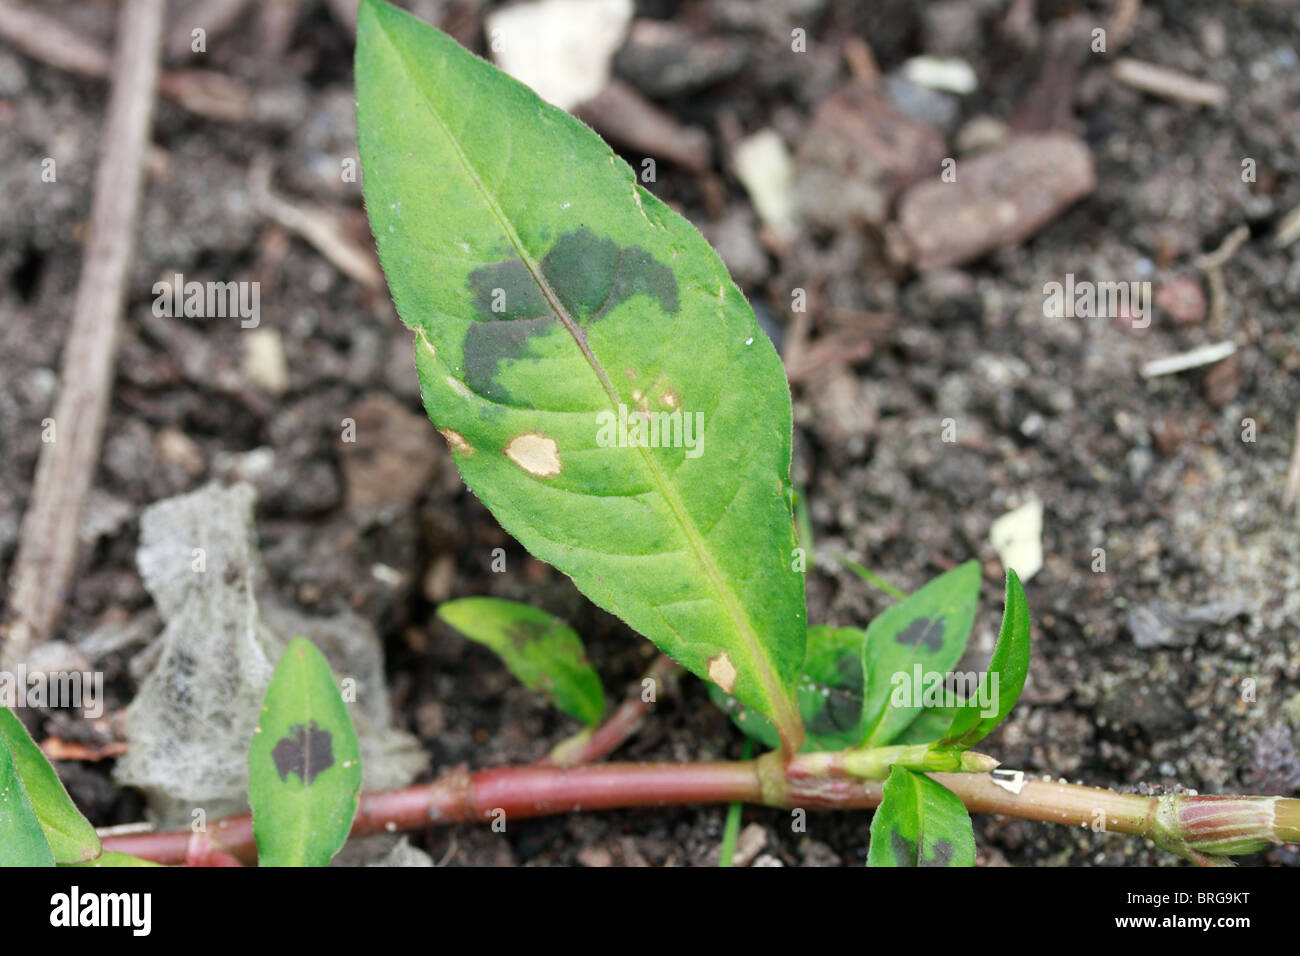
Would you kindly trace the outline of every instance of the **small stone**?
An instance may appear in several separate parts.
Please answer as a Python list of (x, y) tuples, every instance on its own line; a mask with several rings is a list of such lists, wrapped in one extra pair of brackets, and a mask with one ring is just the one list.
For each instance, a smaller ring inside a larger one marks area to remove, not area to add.
[(177, 428), (169, 426), (161, 430), (155, 437), (154, 442), (155, 452), (162, 463), (178, 467), (191, 476), (196, 476), (203, 472), (205, 465), (204, 455), (200, 447), (188, 436)]
[(1175, 454), (1187, 440), (1187, 431), (1180, 419), (1172, 415), (1167, 415), (1151, 423), (1151, 438), (1158, 452), (1165, 457), (1169, 457)]
[(456, 565), (453, 556), (449, 554), (441, 554), (431, 564), (422, 581), (422, 592), (426, 599), (435, 605), (441, 604), (450, 598), (454, 586), (456, 571)]
[(283, 395), (289, 388), (289, 371), (279, 331), (272, 328), (258, 328), (243, 333), (243, 359), (242, 370), (245, 380), (272, 397)]
[(427, 486), (438, 466), (441, 440), (435, 437), (433, 426), (425, 417), (412, 412), (386, 394), (378, 393), (368, 396), (347, 410), (346, 415), (355, 422), (355, 441), (340, 443), (342, 469), (345, 479), (347, 507), (352, 513), (374, 517), (389, 507), (410, 505), (416, 501)]
[(874, 91), (855, 83), (827, 96), (819, 105), (797, 152), (796, 200), (803, 218), (827, 227), (842, 228), (859, 224), (884, 225), (897, 195), (918, 176), (931, 175), (937, 180), (946, 150), (943, 138), (933, 127), (902, 114)]
[(794, 176), (794, 165), (786, 145), (774, 129), (764, 128), (747, 137), (736, 145), (734, 156), (734, 165), (736, 176), (744, 186), (760, 219), (768, 226), (782, 233), (788, 233), (793, 226), (795, 212), (791, 189)]
[(610, 851), (602, 847), (585, 847), (576, 854), (579, 863), (584, 867), (601, 868), (608, 868), (614, 866), (614, 860)]
[(638, 19), (633, 23), (626, 42), (614, 59), (615, 71), (645, 95), (661, 99), (699, 90), (733, 76), (743, 68), (752, 50), (752, 43), (746, 38), (733, 34), (704, 36), (678, 22), (664, 20)]
[(972, 93), (978, 87), (978, 80), (972, 67), (963, 59), (955, 57), (918, 56), (905, 61), (902, 67), (902, 74), (905, 79), (930, 89), (961, 95)]
[(946, 132), (951, 131), (959, 119), (960, 105), (956, 97), (950, 93), (921, 84), (899, 73), (892, 73), (885, 77), (885, 90), (891, 105), (902, 115), (914, 121), (935, 127)]
[(1043, 566), (1042, 528), (1043, 524), (1043, 504), (1037, 500), (1032, 500), (994, 520), (989, 533), (989, 540), (1005, 568), (1014, 569), (1023, 582), (1031, 579)]
[(938, 177), (915, 184), (903, 195), (899, 208), (896, 250), (921, 271), (967, 263), (996, 248), (1013, 246), (1029, 238), (1073, 203), (1092, 192), (1096, 185), (1093, 161), (1086, 143), (1074, 136), (1061, 132), (1017, 137), (1005, 145), (956, 164), (956, 182), (942, 182)]
[(767, 843), (768, 835), (764, 827), (757, 823), (750, 823), (739, 833), (733, 857), (733, 865), (737, 867), (749, 866), (756, 859)]
[(562, 109), (568, 110), (600, 93), (609, 81), (611, 59), (622, 44), (633, 15), (633, 3), (629, 0), (540, 0), (499, 9), (488, 16), (485, 31), (494, 38), (493, 53), (498, 66), (505, 72), (531, 87), (538, 95)]
[(1202, 387), (1207, 401), (1215, 408), (1223, 408), (1235, 399), (1240, 390), (1242, 373), (1240, 364), (1236, 355), (1232, 355), (1209, 367), (1202, 376)]
[(803, 867), (837, 867), (842, 866), (842, 861), (838, 853), (828, 844), (805, 837), (800, 843), (798, 847)]
[[(29, 674), (59, 675), (84, 674), (93, 672), (91, 662), (81, 650), (69, 643), (57, 640), (43, 641), (31, 649), (26, 658), (25, 664)], [(86, 691), (87, 697), (92, 693), (88, 687)]]
[(1193, 277), (1181, 277), (1161, 283), (1155, 294), (1155, 303), (1158, 308), (1169, 315), (1174, 321), (1180, 324), (1200, 323), (1205, 317), (1207, 310), (1207, 301), (1200, 280)]
[(1012, 134), (1007, 124), (995, 117), (987, 115), (980, 115), (972, 118), (963, 125), (957, 134), (956, 141), (958, 153), (963, 156), (970, 156), (1003, 145)]

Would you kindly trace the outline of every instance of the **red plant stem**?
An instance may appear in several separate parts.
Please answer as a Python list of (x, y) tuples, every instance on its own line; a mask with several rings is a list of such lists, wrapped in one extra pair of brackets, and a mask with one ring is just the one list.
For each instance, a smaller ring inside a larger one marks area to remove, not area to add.
[[(352, 830), (353, 836), (424, 828), (444, 824), (503, 821), (573, 812), (622, 808), (742, 802), (792, 809), (859, 809), (875, 807), (881, 799), (880, 782), (785, 773), (773, 753), (752, 762), (678, 764), (618, 763), (570, 768), (533, 765), (489, 769), (471, 773), (461, 766), (429, 784), (362, 795)], [(1025, 780), (1016, 794), (996, 784), (988, 774), (932, 774), (974, 811), (1160, 838), (1156, 819), (1161, 800), (1205, 800), (1197, 797), (1147, 797), (1046, 780)], [(106, 836), (103, 847), (163, 863), (200, 863), (211, 849), (252, 863), (256, 849), (249, 815), (216, 820), (203, 835), (184, 831)], [(1275, 818), (1269, 843), (1300, 841), (1300, 800), (1244, 797), (1241, 801), (1274, 801)]]
[(580, 735), (562, 742), (536, 764), (544, 766), (574, 766), (598, 761), (616, 750), (640, 728), (650, 710), (652, 702), (645, 700), (642, 690), (644, 679), (654, 681), (656, 702), (663, 688), (677, 673), (680, 667), (670, 658), (661, 654), (656, 658), (635, 690), (593, 733)]
[[(471, 774), (463, 767), (452, 770), (430, 784), (361, 795), (351, 836), (419, 829), (446, 823), (489, 822), (503, 814), (507, 820), (589, 810), (705, 803), (763, 802), (760, 781), (753, 762), (723, 763), (682, 764), (611, 764), (565, 768), (532, 765), (488, 769)], [(246, 814), (214, 821), (202, 835), (188, 830), (108, 836), (101, 841), (105, 850), (115, 850), (162, 863), (196, 865), (209, 847), (250, 862), (256, 857), (251, 816)]]

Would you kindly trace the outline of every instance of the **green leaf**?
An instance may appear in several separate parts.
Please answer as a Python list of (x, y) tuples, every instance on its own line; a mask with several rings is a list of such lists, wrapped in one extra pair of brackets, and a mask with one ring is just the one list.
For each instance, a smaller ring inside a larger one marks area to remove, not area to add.
[(514, 676), (528, 687), (545, 693), (561, 711), (588, 725), (599, 724), (605, 710), (605, 699), (600, 678), (588, 662), (580, 637), (561, 620), (543, 611), (521, 603), (489, 597), (470, 597), (444, 603), (438, 609), (438, 616), (469, 639), (485, 645), (498, 654)]
[(324, 657), (310, 641), (300, 636), (292, 640), (275, 668), (251, 744), (249, 793), (260, 866), (325, 866), (346, 840), (357, 808), (361, 777), (359, 744), (350, 717)]
[[(1023, 588), (1015, 570), (1007, 569), (1004, 616), (995, 650), (975, 700), (961, 705), (947, 733), (935, 748), (968, 749), (994, 729), (1014, 707), (1027, 677), (1030, 653), (1030, 628), (1028, 607)], [(989, 715), (979, 700), (993, 700), (995, 713)]]
[(957, 711), (956, 707), (944, 707), (924, 708), (907, 727), (887, 742), (892, 745), (909, 745), (935, 742), (945, 735)]
[(54, 857), (19, 775), (14, 755), (5, 739), (0, 739), (0, 866), (33, 866), (50, 867), (54, 865)]
[(95, 859), (77, 862), (59, 864), (63, 866), (93, 868), (113, 868), (156, 867), (163, 865), (159, 863), (116, 851), (105, 851)]
[(688, 668), (770, 717), (795, 748), (801, 735), (794, 698), (805, 642), (803, 575), (792, 570), (791, 402), (780, 359), (721, 262), (695, 228), (638, 185), (634, 172), (583, 124), (457, 45), (451, 38), (379, 0), (365, 0), (360, 7), (356, 59), (358, 127), (367, 211), (398, 312), (415, 334), (416, 359), (427, 410), (446, 438), (465, 482), (527, 550), (563, 571), (597, 604), (619, 616)]
[[(815, 625), (808, 628), (805, 666), (798, 687), (798, 704), (806, 732), (802, 751), (838, 750), (857, 745), (862, 704), (862, 648), (866, 632), (856, 628), (836, 628), (823, 625)], [(714, 703), (729, 714), (736, 726), (749, 736), (772, 748), (779, 746), (779, 738), (773, 725), (761, 714), (729, 697), (714, 685), (709, 685), (710, 695)]]
[(958, 797), (927, 776), (895, 766), (884, 784), (882, 802), (875, 812), (871, 825), (867, 865), (874, 867), (969, 867), (974, 865), (975, 849), (972, 825), (968, 812)]
[[(724, 826), (723, 838), (720, 846), (718, 868), (729, 868), (733, 867), (743, 809), (743, 802), (733, 802), (729, 807)], [(751, 758), (753, 750), (753, 738), (746, 738), (741, 759), (745, 762)]]
[(938, 687), (961, 658), (970, 632), (979, 596), (980, 566), (974, 559), (935, 578), (904, 600), (891, 606), (870, 622), (863, 651), (863, 670), (866, 675), (860, 742), (867, 747), (884, 746), (904, 730), (929, 703), (924, 697), (925, 686)]
[(93, 859), (101, 853), (101, 844), (94, 828), (71, 801), (56, 772), (17, 716), (6, 707), (0, 707), (0, 740), (7, 742), (12, 753), (16, 769), (56, 862), (69, 863)]

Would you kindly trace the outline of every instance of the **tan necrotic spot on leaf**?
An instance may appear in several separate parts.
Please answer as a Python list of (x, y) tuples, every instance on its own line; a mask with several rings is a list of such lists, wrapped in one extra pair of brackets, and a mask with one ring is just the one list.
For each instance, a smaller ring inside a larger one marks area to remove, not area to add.
[(445, 438), (452, 450), (463, 453), (473, 452), (473, 448), (460, 433), (450, 429), (439, 429), (440, 434)]
[(661, 398), (663, 405), (670, 409), (677, 409), (679, 402), (677, 394), (672, 390), (666, 390), (663, 394)]
[(737, 672), (728, 655), (724, 652), (714, 657), (709, 659), (708, 673), (709, 679), (715, 683), (725, 692), (730, 693), (735, 683)]
[(528, 432), (513, 438), (505, 450), (505, 454), (513, 461), (527, 472), (537, 477), (548, 478), (558, 475), (562, 469), (555, 440), (538, 432)]

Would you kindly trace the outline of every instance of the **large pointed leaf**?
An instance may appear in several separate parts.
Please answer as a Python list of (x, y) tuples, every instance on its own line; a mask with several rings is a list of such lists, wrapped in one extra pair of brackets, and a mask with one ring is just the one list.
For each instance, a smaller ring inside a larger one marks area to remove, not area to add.
[(930, 581), (905, 600), (892, 605), (870, 622), (863, 654), (863, 668), (866, 682), (862, 719), (862, 742), (868, 747), (883, 746), (905, 729), (928, 704), (923, 695), (927, 686), (941, 686), (961, 657), (970, 633), (979, 596), (980, 572), (978, 561), (970, 561)]
[(54, 866), (54, 857), (18, 773), (13, 753), (4, 739), (0, 737), (0, 866)]
[(791, 404), (780, 360), (718, 258), (691, 225), (638, 186), (632, 170), (586, 127), (433, 29), (379, 0), (364, 0), (359, 13), (356, 66), (359, 135), (367, 210), (398, 311), (415, 333), (417, 362), (427, 410), (447, 439), (466, 483), (530, 552), (560, 568), (596, 603), (620, 616), (688, 668), (772, 718), (794, 747), (801, 736), (793, 697), (805, 640), (803, 577), (791, 568), (794, 545), (790, 480)]
[(517, 602), (489, 597), (468, 597), (444, 603), (438, 609), (438, 616), (471, 640), (484, 644), (500, 656), (514, 676), (530, 688), (544, 692), (560, 710), (589, 725), (599, 724), (605, 709), (605, 700), (600, 678), (587, 661), (581, 639), (567, 624), (542, 610)]
[(974, 865), (975, 850), (972, 826), (968, 812), (959, 798), (926, 775), (895, 766), (884, 784), (882, 802), (875, 812), (871, 825), (868, 867), (968, 867)]
[(350, 716), (324, 656), (309, 640), (298, 636), (291, 641), (273, 672), (249, 752), (249, 794), (260, 866), (324, 866), (345, 842), (358, 806), (361, 772), (359, 744)]
[[(946, 735), (936, 746), (957, 749), (967, 749), (991, 732), (1009, 713), (1018, 699), (1028, 674), (1030, 655), (1030, 626), (1027, 602), (1023, 587), (1015, 571), (1007, 568), (1004, 615), (997, 643), (975, 701), (969, 701), (959, 708)], [(992, 701), (992, 714), (984, 701)]]
[(47, 840), (55, 861), (59, 863), (73, 863), (93, 859), (101, 853), (101, 844), (95, 829), (73, 804), (55, 771), (16, 715), (6, 707), (0, 707), (0, 744), (7, 741), (13, 756), (16, 769)]

